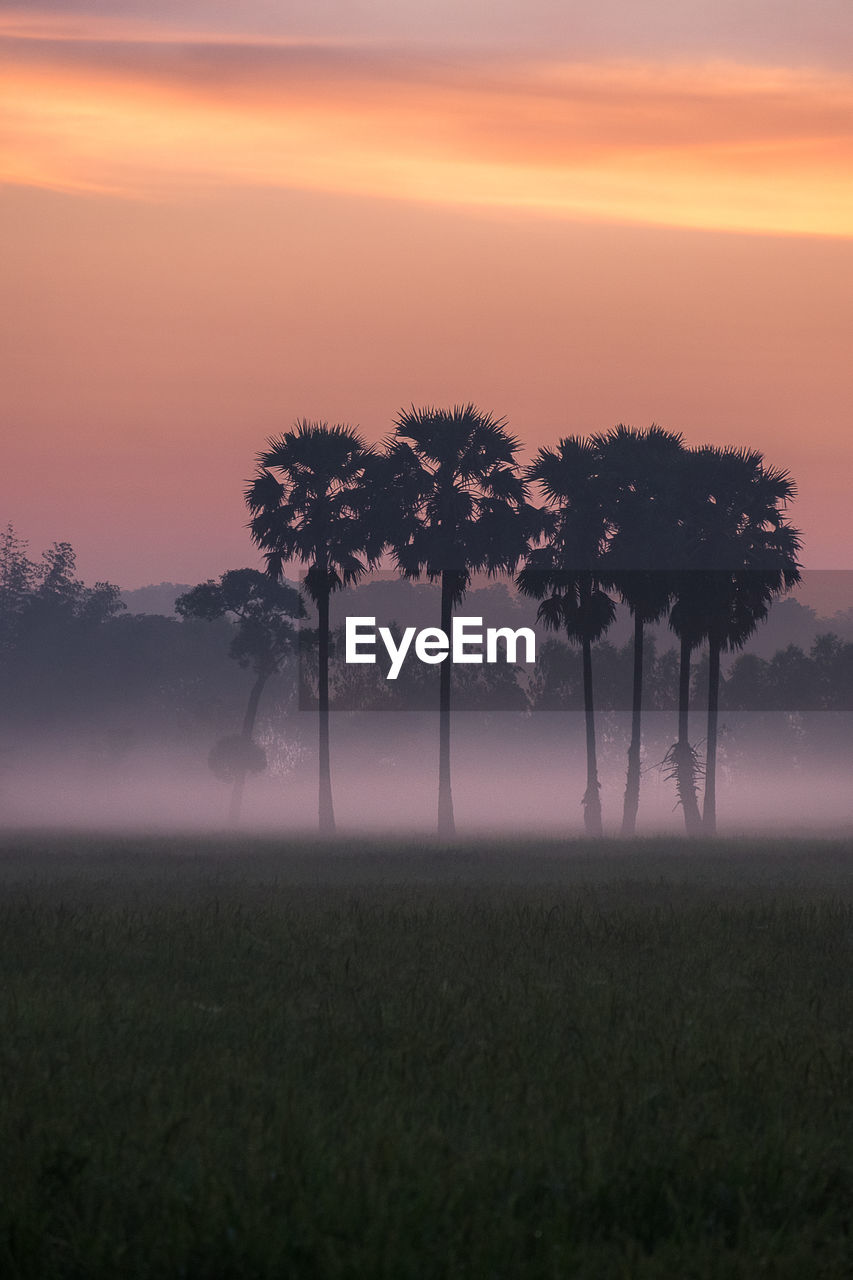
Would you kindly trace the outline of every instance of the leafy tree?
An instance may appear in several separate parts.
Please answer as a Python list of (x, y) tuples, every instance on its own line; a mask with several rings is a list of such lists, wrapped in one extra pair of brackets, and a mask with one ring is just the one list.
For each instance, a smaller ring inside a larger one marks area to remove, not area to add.
[(250, 527), (253, 540), (263, 551), (271, 578), (281, 581), (285, 564), (294, 560), (308, 566), (303, 585), (318, 611), (319, 791), (319, 830), (330, 835), (335, 829), (329, 749), (329, 614), (331, 593), (345, 586), (355, 584), (365, 573), (373, 555), (370, 528), (364, 517), (369, 494), (362, 482), (369, 453), (360, 435), (347, 426), (301, 420), (290, 431), (268, 441), (268, 448), (258, 455), (258, 473), (246, 491), (246, 501), (252, 516)]
[[(463, 600), (474, 572), (513, 572), (525, 548), (530, 515), (525, 496), (525, 484), (514, 459), (520, 444), (508, 431), (505, 423), (467, 403), (450, 409), (424, 408), (400, 412), (384, 455), (373, 460), (370, 471), (374, 525), (379, 539), (389, 548), (395, 563), (406, 579), (426, 578), (441, 585), (440, 628), (449, 636), (454, 608)], [(451, 779), (450, 744), (451, 665), (448, 657), (439, 666), (439, 768), (438, 833), (447, 839), (455, 832)]]
[(26, 555), (28, 543), (17, 534), (12, 524), (8, 523), (0, 536), (0, 652), (7, 652), (15, 645), (18, 622), (36, 580), (37, 567)]
[(40, 561), (34, 563), (26, 554), (27, 544), (9, 523), (0, 536), (0, 642), (5, 647), (30, 641), (43, 628), (56, 623), (78, 622), (87, 625), (96, 625), (117, 615), (125, 609), (119, 587), (108, 582), (98, 582), (90, 588), (76, 577), (76, 554), (69, 542), (57, 542), (43, 552)]
[(229, 647), (230, 655), (244, 668), (251, 668), (255, 676), (246, 707), (240, 733), (222, 740), (211, 755), (211, 766), (218, 775), (233, 783), (228, 820), (234, 825), (239, 823), (246, 772), (259, 772), (265, 765), (263, 754), (252, 739), (262, 693), (269, 679), (279, 671), (283, 662), (294, 651), (293, 619), (304, 616), (304, 607), (298, 590), (254, 569), (247, 568), (225, 572), (218, 581), (209, 580), (177, 598), (175, 608), (181, 617), (213, 621), (227, 616), (236, 619), (236, 628)]
[(672, 602), (673, 588), (672, 574), (667, 570), (677, 529), (683, 438), (679, 433), (672, 433), (654, 425), (645, 432), (620, 424), (610, 431), (591, 437), (601, 456), (602, 477), (606, 488), (607, 517), (612, 527), (604, 568), (607, 584), (616, 590), (632, 614), (634, 624), (633, 651), (632, 722), (623, 808), (622, 836), (635, 834), (640, 792), (645, 627), (663, 617)]
[(565, 630), (568, 640), (581, 645), (587, 764), (587, 783), (582, 802), (587, 833), (596, 837), (602, 834), (600, 787), (597, 762), (591, 646), (604, 635), (615, 617), (615, 603), (602, 587), (602, 563), (609, 531), (606, 487), (602, 477), (600, 453), (593, 443), (573, 436), (562, 439), (556, 449), (542, 448), (528, 469), (528, 480), (538, 483), (544, 493), (540, 545), (532, 548), (516, 581), (521, 592), (539, 600), (538, 618), (551, 630)]
[(823, 710), (846, 711), (853, 709), (853, 643), (844, 641), (835, 633), (820, 633), (815, 639), (810, 650), (810, 658), (815, 670), (815, 683), (817, 687), (819, 704)]
[(739, 656), (732, 665), (725, 683), (721, 687), (721, 697), (727, 709), (766, 711), (773, 706), (773, 691), (770, 674), (770, 662), (753, 653), (746, 653)]
[(85, 668), (89, 650), (100, 627), (124, 611), (119, 588), (112, 583), (98, 582), (90, 589), (76, 575), (76, 555), (70, 543), (58, 542), (51, 546), (34, 566), (29, 590), (18, 608), (14, 661), (23, 679), (32, 681), (33, 707), (39, 704), (50, 713), (52, 707), (59, 708), (74, 692), (71, 672)]

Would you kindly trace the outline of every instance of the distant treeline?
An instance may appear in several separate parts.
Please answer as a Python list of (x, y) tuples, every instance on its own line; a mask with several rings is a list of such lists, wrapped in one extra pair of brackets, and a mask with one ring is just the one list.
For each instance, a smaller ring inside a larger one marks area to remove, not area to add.
[[(88, 587), (77, 577), (74, 551), (68, 543), (57, 543), (36, 559), (29, 558), (25, 542), (8, 526), (0, 543), (0, 784), (39, 743), (60, 744), (65, 755), (107, 772), (131, 766), (138, 750), (190, 754), (242, 789), (243, 773), (220, 750), (236, 740), (262, 673), (266, 688), (254, 735), (263, 746), (261, 762), (287, 769), (294, 757), (309, 763), (316, 750), (314, 716), (299, 714), (318, 706), (317, 625), (309, 603), (301, 621), (295, 585), (290, 585), (273, 665), (268, 664), (269, 633), (225, 606), (217, 584), (206, 583), (182, 596), (182, 616), (128, 613), (114, 584), (100, 582)], [(808, 648), (789, 644), (766, 660), (750, 652), (736, 657), (721, 681), (721, 712), (754, 712), (723, 745), (723, 760), (737, 766), (762, 753), (794, 773), (829, 749), (844, 753), (849, 737), (846, 721), (816, 713), (853, 711), (853, 643), (829, 632), (817, 636)], [(576, 646), (540, 630), (533, 603), (496, 584), (469, 590), (465, 612), (497, 625), (535, 625), (540, 638), (534, 667), (499, 664), (454, 669), (453, 709), (481, 716), (487, 741), (491, 713), (509, 711), (525, 716), (556, 711), (575, 712), (574, 740), (581, 731), (584, 707), (582, 655)], [(435, 712), (439, 672), (418, 662), (406, 663), (397, 682), (386, 681), (383, 666), (348, 666), (344, 661), (343, 627), (333, 624), (330, 649), (330, 706), (343, 715), (358, 711)], [(596, 690), (604, 756), (612, 768), (624, 752), (627, 721), (633, 682), (633, 644), (602, 641), (595, 645)], [(678, 703), (679, 654), (650, 635), (644, 647), (644, 701), (647, 711), (666, 714), (648, 722), (648, 761), (659, 764), (671, 739)], [(340, 613), (376, 612), (384, 624), (424, 624), (432, 614), (436, 588), (383, 579), (340, 594)], [(367, 714), (356, 733), (366, 746), (393, 750), (394, 725)], [(691, 707), (703, 709), (708, 685), (708, 649), (699, 652), (692, 671)], [(264, 576), (247, 569), (222, 578), (255, 590)]]
[(74, 549), (67, 543), (57, 543), (35, 561), (28, 558), (26, 544), (10, 526), (0, 537), (0, 762), (9, 762), (21, 742), (72, 735), (79, 746), (115, 759), (140, 742), (205, 741), (224, 724), (233, 722), (245, 700), (245, 676), (227, 655), (233, 627), (227, 620), (210, 623), (153, 615), (127, 615), (117, 586), (104, 582), (88, 588), (77, 576)]
[[(129, 743), (148, 737), (192, 739), (228, 730), (242, 713), (249, 677), (228, 657), (238, 624), (233, 614), (213, 620), (127, 612), (117, 585), (101, 582), (89, 587), (77, 578), (75, 553), (68, 543), (56, 544), (35, 561), (26, 556), (26, 545), (10, 526), (0, 538), (0, 729), (7, 749), (13, 727), (29, 730), (86, 725)], [(853, 643), (828, 632), (817, 636), (808, 649), (790, 644), (765, 660), (750, 652), (736, 656), (721, 680), (720, 709), (734, 711), (853, 711)], [(583, 711), (581, 652), (561, 639), (541, 636), (535, 667), (492, 665), (455, 669), (453, 706), (460, 711)], [(343, 660), (343, 628), (332, 627), (329, 700), (335, 710), (435, 710), (436, 669), (408, 662), (396, 682), (386, 681), (383, 666), (347, 666)], [(294, 632), (290, 657), (274, 680), (274, 705), (265, 714), (288, 715), (317, 705), (316, 620), (308, 616)], [(432, 593), (403, 583), (385, 582), (346, 592), (348, 611), (384, 609), (383, 623), (404, 625), (428, 618)], [(633, 652), (631, 641), (618, 645), (605, 640), (595, 645), (597, 703), (601, 712), (631, 710)], [(644, 699), (649, 711), (673, 711), (677, 708), (678, 654), (649, 636), (644, 649)], [(535, 605), (494, 586), (469, 591), (465, 612), (498, 625), (535, 625)], [(699, 655), (692, 672), (692, 706), (700, 710), (706, 703), (708, 650)]]
[[(853, 644), (829, 632), (818, 636), (807, 651), (791, 644), (767, 661), (752, 653), (737, 656), (720, 683), (720, 711), (853, 711)], [(539, 643), (535, 667), (498, 664), (454, 669), (454, 706), (456, 710), (584, 711), (582, 653), (564, 641), (549, 637)], [(333, 710), (434, 710), (437, 684), (436, 670), (408, 661), (395, 682), (386, 681), (382, 661), (375, 666), (347, 666), (343, 661), (343, 631), (333, 631), (330, 667), (330, 704)], [(634, 654), (631, 642), (618, 646), (603, 640), (595, 645), (596, 705), (600, 712), (631, 711)], [(648, 638), (644, 647), (644, 707), (649, 711), (676, 711), (678, 704), (679, 655), (673, 646), (659, 651), (654, 638)], [(308, 643), (301, 657), (300, 706), (316, 706), (316, 664), (313, 647)], [(691, 671), (691, 710), (707, 710), (708, 649), (701, 652)], [(477, 607), (476, 592), (468, 599), (472, 610)]]

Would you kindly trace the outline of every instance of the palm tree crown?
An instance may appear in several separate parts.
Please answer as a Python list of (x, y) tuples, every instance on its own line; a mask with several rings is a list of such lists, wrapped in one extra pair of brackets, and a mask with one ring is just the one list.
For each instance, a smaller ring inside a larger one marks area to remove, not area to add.
[(467, 590), (472, 572), (512, 571), (525, 547), (525, 484), (514, 459), (520, 442), (507, 431), (505, 423), (467, 403), (448, 410), (414, 407), (399, 414), (382, 463), (385, 499), (394, 505), (393, 531), (388, 541), (394, 560), (405, 577), (437, 580), (448, 571), (453, 574), (453, 600), (457, 604)]
[(347, 426), (300, 420), (291, 431), (269, 440), (267, 449), (258, 454), (259, 473), (246, 490), (246, 502), (253, 517), (250, 526), (253, 539), (264, 553), (270, 575), (280, 580), (285, 562), (297, 560), (308, 566), (305, 587), (315, 604), (323, 593), (356, 583), (367, 572), (370, 540), (364, 514), (366, 500), (361, 483), (370, 453), (360, 435)]
[(547, 504), (539, 513), (541, 544), (532, 548), (516, 581), (521, 593), (540, 600), (539, 618), (552, 629), (566, 629), (571, 640), (596, 642), (606, 631), (615, 617), (615, 605), (601, 588), (603, 560), (611, 525), (600, 455), (593, 443), (573, 436), (562, 439), (556, 449), (542, 448), (528, 469), (528, 479), (540, 485)]

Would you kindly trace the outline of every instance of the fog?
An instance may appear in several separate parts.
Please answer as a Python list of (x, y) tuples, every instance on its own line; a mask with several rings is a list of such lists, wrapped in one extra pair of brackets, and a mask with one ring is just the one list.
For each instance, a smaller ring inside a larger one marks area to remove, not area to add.
[[(0, 759), (0, 823), (3, 827), (219, 833), (233, 829), (227, 818), (232, 787), (211, 774), (204, 738), (184, 743), (150, 740), (121, 749), (77, 733), (33, 734), (6, 747)], [(458, 838), (485, 836), (582, 836), (586, 766), (583, 717), (579, 712), (457, 712), (452, 718), (452, 782)], [(853, 713), (771, 713), (722, 715), (718, 767), (718, 833), (829, 834), (851, 831), (850, 775), (853, 762)], [(331, 716), (332, 781), (338, 834), (429, 836), (436, 824), (439, 717), (433, 712), (333, 712)], [(281, 834), (286, 840), (314, 833), (317, 825), (317, 716), (313, 711), (296, 711), (279, 723), (265, 722), (258, 736), (267, 753), (267, 770), (246, 780), (239, 831)], [(674, 785), (661, 761), (676, 732), (673, 712), (646, 714), (638, 835), (684, 833), (684, 824)], [(598, 716), (598, 748), (605, 835), (619, 834), (631, 717), (621, 711)], [(697, 712), (690, 736), (702, 757), (704, 716)]]
[[(281, 649), (272, 655), (231, 616), (176, 616), (174, 585), (162, 584), (125, 609), (107, 583), (90, 590), (73, 578), (73, 553), (63, 545), (54, 549), (43, 586), (8, 597), (0, 621), (0, 827), (224, 832), (234, 828), (298, 838), (316, 833), (318, 814), (318, 660), (312, 611), (292, 629), (284, 601)], [(742, 653), (726, 653), (720, 689), (717, 765), (717, 829), (720, 836), (749, 832), (788, 834), (847, 832), (853, 827), (849, 782), (853, 763), (853, 573), (812, 574), (804, 584), (816, 606), (791, 598), (777, 603)], [(581, 655), (577, 646), (537, 625), (535, 604), (489, 579), (473, 583), (464, 600), (464, 614), (492, 627), (537, 627), (536, 660), (452, 666), (451, 767), (457, 836), (583, 836), (587, 768)], [(331, 774), (337, 832), (426, 837), (435, 831), (438, 805), (439, 667), (408, 657), (397, 679), (387, 680), (385, 665), (345, 662), (345, 618), (366, 615), (391, 628), (431, 626), (441, 614), (438, 588), (377, 573), (371, 581), (333, 597), (330, 679)], [(684, 833), (684, 819), (665, 757), (677, 737), (678, 659), (671, 632), (648, 626), (643, 653), (643, 749), (637, 835)], [(597, 754), (605, 835), (620, 832), (630, 733), (634, 667), (631, 618), (621, 605), (607, 637), (592, 650)], [(698, 794), (702, 803), (709, 669), (707, 646), (693, 654), (689, 738), (699, 757)], [(239, 824), (232, 823), (234, 761), (221, 754), (245, 730), (249, 711), (259, 770), (245, 779)], [(136, 613), (137, 602), (164, 612)]]

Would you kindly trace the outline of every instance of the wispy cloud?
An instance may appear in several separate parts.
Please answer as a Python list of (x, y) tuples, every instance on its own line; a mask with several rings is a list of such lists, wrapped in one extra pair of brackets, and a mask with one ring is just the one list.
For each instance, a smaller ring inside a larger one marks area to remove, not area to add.
[[(203, 44), (239, 46), (258, 45), (285, 47), (314, 44), (324, 46), (340, 44), (340, 37), (330, 34), (285, 33), (253, 28), (225, 30), (214, 20), (207, 26), (199, 22), (197, 14), (183, 14), (179, 6), (171, 6), (165, 15), (158, 18), (124, 12), (87, 12), (84, 8), (70, 7), (56, 11), (33, 7), (0, 9), (0, 40), (48, 41), (54, 43), (123, 44), (152, 44), (156, 45)], [(375, 43), (375, 38), (365, 37), (346, 42), (354, 44)], [(248, 16), (244, 8), (236, 14)]]
[(317, 42), (190, 41), (108, 28), (22, 32), (0, 39), (3, 73), (0, 173), (7, 182), (150, 199), (227, 184), (300, 188), (444, 204), (498, 207), (570, 217), (701, 228), (851, 236), (853, 229), (853, 79), (836, 74), (725, 64), (656, 64), (633, 61), (546, 64), (496, 56), (447, 59), (385, 47)]

